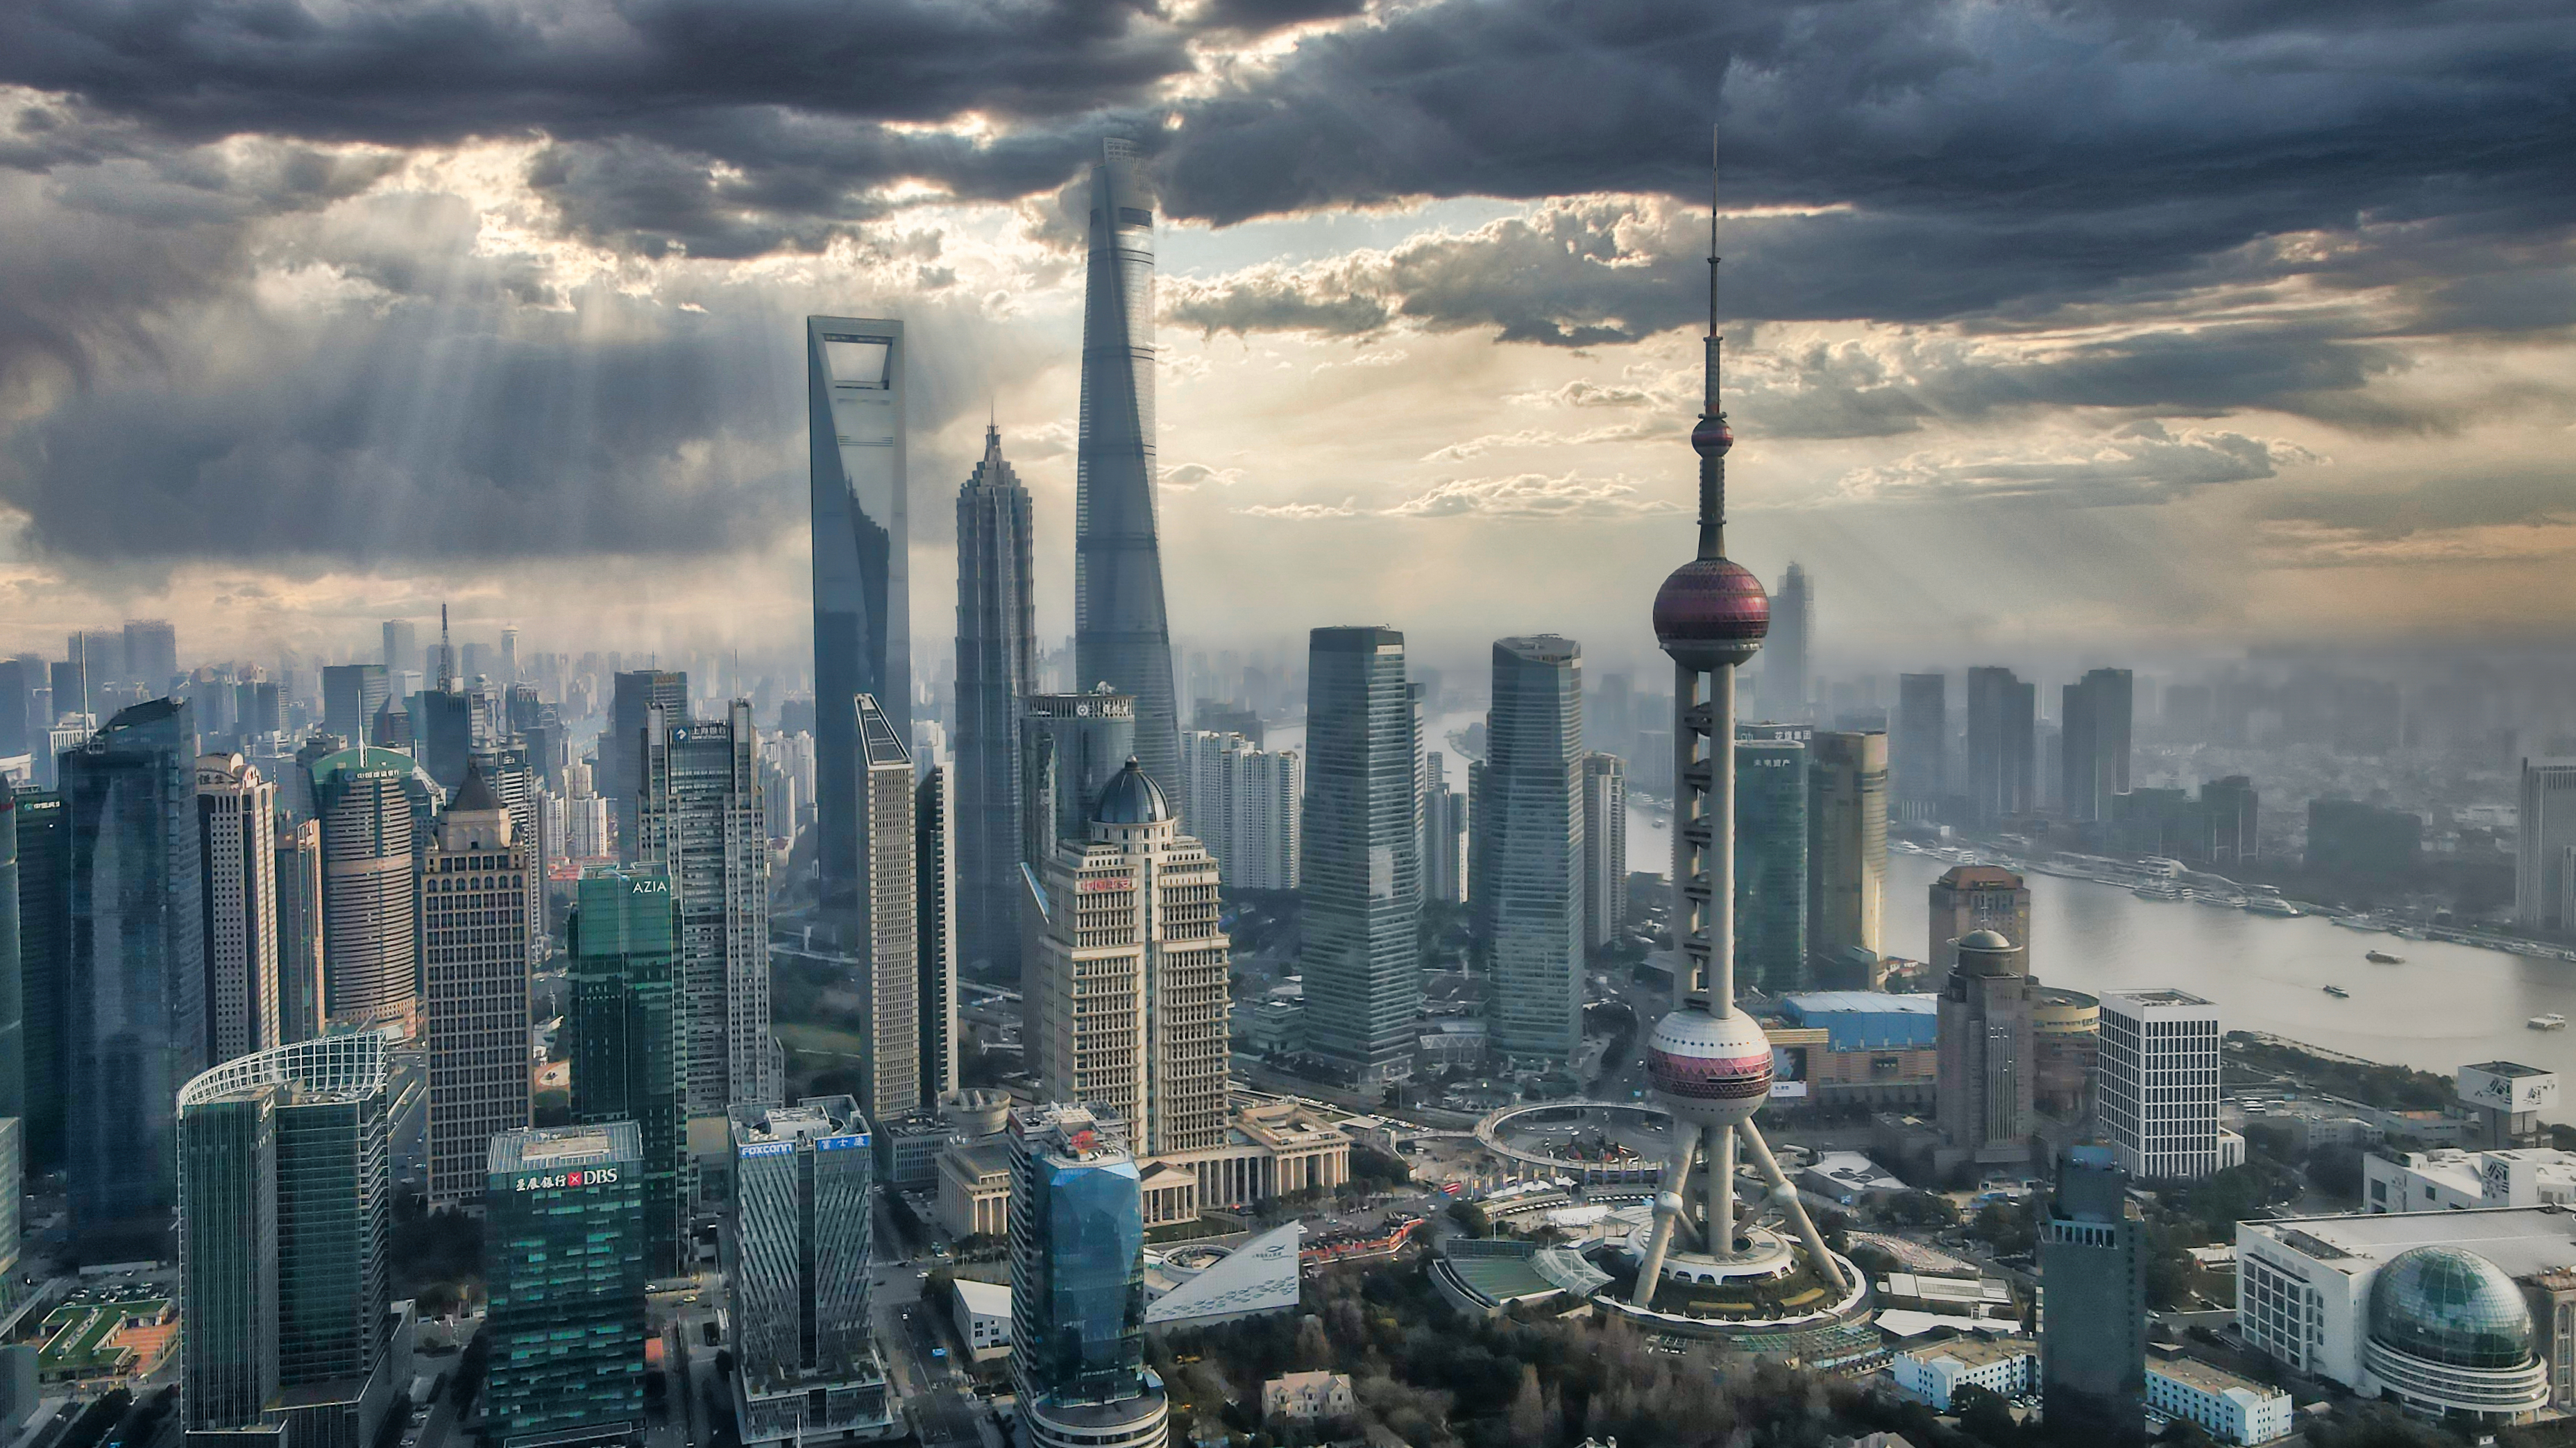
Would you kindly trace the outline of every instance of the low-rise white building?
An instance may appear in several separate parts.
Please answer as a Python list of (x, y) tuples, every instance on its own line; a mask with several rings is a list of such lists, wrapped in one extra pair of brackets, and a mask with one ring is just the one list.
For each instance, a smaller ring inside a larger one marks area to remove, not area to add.
[(980, 1362), (1007, 1356), (1011, 1350), (1012, 1316), (1012, 1290), (1008, 1284), (989, 1283), (960, 1277), (953, 1281), (952, 1317), (959, 1336), (968, 1346), (972, 1359)]
[(1976, 1386), (2008, 1398), (2036, 1391), (2039, 1386), (2037, 1344), (2025, 1336), (1991, 1338), (1957, 1337), (1898, 1350), (1891, 1360), (1891, 1375), (1901, 1388), (1939, 1411), (1950, 1410), (1954, 1391), (1963, 1386)]
[(2576, 1154), (2550, 1147), (2479, 1151), (2444, 1149), (2420, 1152), (2366, 1154), (2362, 1159), (2365, 1210), (2379, 1213), (2564, 1205), (2576, 1201)]
[(2387, 1396), (2415, 1410), (2502, 1422), (2526, 1421), (2544, 1406), (2576, 1398), (2568, 1339), (2576, 1330), (2576, 1215), (2558, 1208), (2514, 1207), (2241, 1221), (2237, 1226), (2238, 1328), (2247, 1344), (2289, 1367), (2337, 1382), (2363, 1396)]
[(2220, 1442), (2241, 1445), (2258, 1445), (2286, 1435), (2292, 1429), (2293, 1401), (2287, 1393), (2190, 1358), (2159, 1356), (2152, 1349), (2146, 1365), (2146, 1405), (2152, 1412), (2198, 1424)]
[(1267, 1422), (1310, 1422), (1350, 1417), (1356, 1410), (1349, 1376), (1322, 1371), (1290, 1373), (1267, 1381), (1263, 1385), (1263, 1417)]

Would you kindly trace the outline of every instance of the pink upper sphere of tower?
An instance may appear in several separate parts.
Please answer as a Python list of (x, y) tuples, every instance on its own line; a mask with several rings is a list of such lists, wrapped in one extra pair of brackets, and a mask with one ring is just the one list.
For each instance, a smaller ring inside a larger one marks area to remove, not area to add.
[(1736, 1011), (1721, 1019), (1701, 1009), (1687, 1008), (1663, 1016), (1650, 1035), (1646, 1053), (1650, 1080), (1661, 1104), (1678, 1115), (1703, 1122), (1738, 1121), (1751, 1117), (1768, 1096), (1773, 1076), (1772, 1046), (1756, 1022)]
[(1768, 599), (1757, 577), (1742, 565), (1723, 558), (1701, 558), (1685, 564), (1670, 575), (1659, 590), (1652, 612), (1658, 645), (1680, 665), (1702, 672), (1743, 664), (1753, 658), (1768, 631)]
[(1702, 457), (1724, 456), (1734, 444), (1734, 436), (1726, 419), (1720, 416), (1700, 418), (1691, 435), (1691, 444)]

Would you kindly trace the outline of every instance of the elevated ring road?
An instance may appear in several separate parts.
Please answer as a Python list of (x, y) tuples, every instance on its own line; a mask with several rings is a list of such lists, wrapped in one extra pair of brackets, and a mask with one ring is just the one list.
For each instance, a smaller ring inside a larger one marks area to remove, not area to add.
[(1567, 1100), (1522, 1104), (1493, 1111), (1478, 1121), (1472, 1132), (1479, 1145), (1499, 1158), (1553, 1175), (1568, 1176), (1583, 1184), (1642, 1184), (1650, 1186), (1660, 1180), (1662, 1162), (1642, 1157), (1626, 1162), (1598, 1162), (1558, 1156), (1542, 1150), (1510, 1144), (1500, 1134), (1502, 1127), (1517, 1118), (1544, 1113), (1587, 1110), (1627, 1113), (1669, 1122), (1669, 1113), (1650, 1104), (1582, 1099)]

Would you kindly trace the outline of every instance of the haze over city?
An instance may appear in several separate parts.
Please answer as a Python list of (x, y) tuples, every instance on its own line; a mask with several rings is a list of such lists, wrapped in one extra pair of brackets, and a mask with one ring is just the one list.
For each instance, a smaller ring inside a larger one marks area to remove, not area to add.
[(2539, 0), (1103, 0), (20, 0), (0, 33), (0, 1448), (2268, 1448), (2564, 1448), (2576, 1419), (2576, 876), (2576, 24)]
[(2567, 621), (2569, 361), (2567, 29), (2549, 7), (2117, 6), (1260, 4), (737, 8), (675, 2), (635, 7), (20, 6), (0, 20), (0, 194), (12, 240), (0, 265), (0, 498), (8, 523), (0, 647), (34, 643), (112, 615), (188, 613), (207, 649), (357, 657), (376, 618), (452, 601), (469, 631), (516, 623), (537, 643), (800, 652), (805, 544), (796, 317), (900, 314), (913, 329), (914, 617), (941, 616), (949, 496), (995, 417), (1038, 508), (1041, 636), (1067, 633), (1081, 243), (1065, 204), (1103, 134), (1135, 137), (1161, 188), (1161, 504), (1176, 633), (1216, 644), (1284, 640), (1310, 624), (1385, 618), (1462, 659), (1497, 629), (1558, 629), (1610, 659), (1647, 654), (1638, 621), (1689, 491), (1670, 463), (1694, 382), (1707, 124), (1721, 145), (1744, 556), (1767, 579), (1796, 557), (1820, 580), (1825, 657), (1894, 668), (2006, 648), (2073, 662), (2111, 648), (2225, 656), (2251, 645), (2546, 640)]

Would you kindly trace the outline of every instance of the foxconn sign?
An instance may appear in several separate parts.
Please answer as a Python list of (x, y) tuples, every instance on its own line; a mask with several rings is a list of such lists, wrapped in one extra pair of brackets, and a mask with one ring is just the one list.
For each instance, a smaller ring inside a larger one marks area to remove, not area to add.
[(563, 1173), (524, 1175), (514, 1180), (514, 1190), (521, 1192), (533, 1190), (592, 1187), (614, 1184), (619, 1180), (619, 1170), (613, 1167), (601, 1167)]

